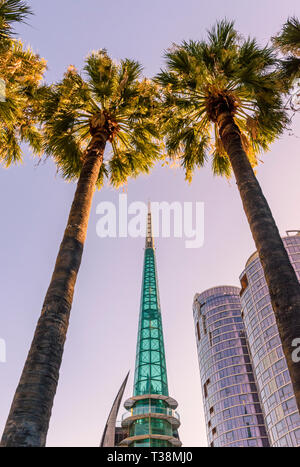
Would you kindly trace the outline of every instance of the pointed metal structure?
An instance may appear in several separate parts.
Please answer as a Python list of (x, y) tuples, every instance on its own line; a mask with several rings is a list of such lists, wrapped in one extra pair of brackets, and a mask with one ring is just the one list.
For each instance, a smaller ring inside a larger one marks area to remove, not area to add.
[(147, 230), (145, 246), (143, 276), (136, 357), (133, 397), (125, 401), (125, 408), (130, 411), (123, 415), (122, 426), (128, 428), (130, 435), (119, 444), (132, 447), (139, 446), (180, 446), (181, 444), (178, 438), (177, 429), (180, 424), (179, 416), (174, 410), (177, 406), (177, 402), (169, 396), (165, 354), (162, 323), (154, 242), (152, 231), (152, 222), (151, 211), (149, 202), (147, 224)]
[(116, 423), (119, 410), (121, 402), (126, 386), (129, 375), (129, 371), (118, 392), (113, 404), (105, 426), (100, 445), (100, 447), (115, 447), (115, 439)]

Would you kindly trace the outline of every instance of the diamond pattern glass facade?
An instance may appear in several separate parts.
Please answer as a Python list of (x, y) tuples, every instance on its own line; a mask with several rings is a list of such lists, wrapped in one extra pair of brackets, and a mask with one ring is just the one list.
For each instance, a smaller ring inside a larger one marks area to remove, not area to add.
[(168, 395), (168, 386), (163, 335), (161, 315), (158, 291), (156, 269), (155, 256), (153, 248), (146, 248), (145, 251), (143, 280), (140, 315), (139, 320), (139, 327), (136, 358), (136, 363), (134, 387), (134, 396), (145, 394), (157, 394)]

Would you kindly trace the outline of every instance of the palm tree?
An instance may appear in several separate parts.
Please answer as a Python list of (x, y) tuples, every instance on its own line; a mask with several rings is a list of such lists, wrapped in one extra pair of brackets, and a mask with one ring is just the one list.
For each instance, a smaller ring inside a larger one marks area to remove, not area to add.
[(164, 88), (164, 114), (163, 119), (166, 135), (166, 144), (170, 156), (179, 158), (189, 181), (195, 168), (202, 167), (210, 154), (212, 159), (212, 169), (214, 174), (228, 176), (233, 171), (248, 221), (263, 268), (297, 401), (300, 409), (300, 363), (293, 362), (292, 357), (294, 339), (300, 337), (300, 287), (294, 270), (290, 262), (271, 212), (253, 170), (257, 162), (257, 154), (268, 149), (269, 144), (283, 131), (288, 120), (282, 109), (276, 66), (276, 58), (270, 48), (260, 48), (255, 40), (239, 38), (232, 22), (220, 21), (208, 34), (208, 41), (189, 41), (172, 47), (166, 54), (167, 69), (158, 75), (157, 80)]
[(32, 14), (31, 8), (27, 4), (27, 3), (21, 0), (0, 0), (0, 46), (1, 46), (3, 39), (7, 39), (11, 37), (14, 32), (13, 29), (13, 23), (19, 22), (23, 22), (28, 16)]
[[(110, 183), (116, 187), (125, 182), (129, 176), (136, 176), (142, 173), (147, 173), (159, 155), (159, 148), (156, 142), (157, 132), (155, 122), (156, 96), (156, 85), (141, 77), (141, 66), (135, 61), (126, 59), (117, 64), (112, 61), (103, 49), (91, 54), (86, 61), (84, 78), (79, 74), (74, 67), (70, 67), (60, 83), (48, 89), (42, 113), (45, 136), (45, 148), (48, 154), (53, 156), (58, 168), (67, 180), (78, 180), (76, 190), (67, 225), (59, 251), (51, 281), (46, 295), (31, 347), (11, 408), (1, 442), (1, 446), (44, 446), (57, 385), (76, 279), (81, 261), (93, 195), (96, 186), (101, 187), (105, 177), (109, 177)], [(103, 151), (110, 142), (111, 152), (106, 156)]]
[(273, 38), (273, 43), (283, 54), (287, 56), (286, 58), (282, 60), (282, 69), (284, 76), (292, 80), (296, 78), (300, 78), (300, 23), (299, 19), (295, 17), (290, 17), (283, 26), (281, 32), (277, 36)]

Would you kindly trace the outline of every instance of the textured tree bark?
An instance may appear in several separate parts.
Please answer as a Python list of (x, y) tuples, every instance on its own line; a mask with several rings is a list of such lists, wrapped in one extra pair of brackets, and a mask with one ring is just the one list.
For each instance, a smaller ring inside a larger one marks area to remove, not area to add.
[(292, 361), (292, 354), (295, 349), (292, 344), (294, 339), (300, 338), (300, 285), (285, 248), (274, 220), (269, 206), (263, 194), (258, 181), (256, 177), (242, 145), (240, 132), (230, 112), (220, 108), (217, 113), (217, 122), (221, 139), (230, 160), (245, 211), (265, 275), (278, 328), (289, 370), (299, 410), (300, 412), (300, 363)]
[(68, 326), (73, 297), (74, 289), (81, 261), (87, 230), (90, 211), (96, 183), (103, 160), (106, 139), (95, 138), (95, 142), (90, 145), (80, 176), (69, 216), (67, 225), (57, 258), (53, 274), (43, 305), (42, 310), (31, 346), (12, 404), (1, 442), (1, 446), (12, 447), (38, 447), (45, 446), (47, 433), (54, 399), (58, 383), (59, 373)]

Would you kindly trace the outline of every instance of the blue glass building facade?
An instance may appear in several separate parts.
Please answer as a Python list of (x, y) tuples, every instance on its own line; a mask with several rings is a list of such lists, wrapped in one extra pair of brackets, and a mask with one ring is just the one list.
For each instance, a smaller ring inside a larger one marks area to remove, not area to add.
[[(242, 313), (254, 370), (262, 405), (271, 446), (276, 447), (300, 447), (300, 419), (287, 365), (284, 355), (268, 291), (261, 264), (257, 253), (254, 253), (247, 262), (245, 269), (240, 277), (242, 287), (241, 296)], [(299, 280), (300, 280), (300, 234), (283, 238), (284, 243)]]
[(269, 447), (269, 442), (247, 343), (241, 312), (240, 289), (236, 287), (226, 286), (212, 288), (195, 296), (193, 308), (199, 364), (207, 432), (208, 444), (212, 447)]

